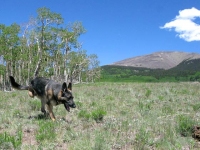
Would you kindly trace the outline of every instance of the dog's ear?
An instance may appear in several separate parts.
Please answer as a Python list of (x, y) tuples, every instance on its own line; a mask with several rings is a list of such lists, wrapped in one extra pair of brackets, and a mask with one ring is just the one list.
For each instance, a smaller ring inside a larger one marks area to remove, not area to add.
[(68, 90), (72, 91), (72, 84), (71, 81), (68, 85)]
[(67, 85), (65, 81), (62, 85), (62, 91), (68, 90), (67, 89)]

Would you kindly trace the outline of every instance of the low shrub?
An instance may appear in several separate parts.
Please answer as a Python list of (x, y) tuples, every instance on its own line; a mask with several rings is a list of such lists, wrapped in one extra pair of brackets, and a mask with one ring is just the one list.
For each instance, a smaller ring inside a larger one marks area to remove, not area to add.
[(93, 119), (97, 122), (98, 122), (102, 121), (104, 116), (107, 114), (106, 111), (100, 108), (101, 109), (99, 109), (92, 111), (91, 115)]
[(195, 123), (195, 122), (191, 117), (183, 115), (181, 115), (177, 117), (177, 122), (176, 131), (182, 135), (183, 136), (191, 136), (193, 127), (194, 127)]

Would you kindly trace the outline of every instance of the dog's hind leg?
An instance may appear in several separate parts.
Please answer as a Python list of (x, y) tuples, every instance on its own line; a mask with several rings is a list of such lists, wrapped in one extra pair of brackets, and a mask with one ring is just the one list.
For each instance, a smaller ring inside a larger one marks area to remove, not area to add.
[(29, 87), (28, 92), (28, 93), (31, 98), (35, 98), (33, 97), (37, 95), (33, 88), (31, 87)]
[(53, 105), (49, 104), (46, 105), (50, 116), (53, 121), (55, 121), (55, 117), (53, 111)]

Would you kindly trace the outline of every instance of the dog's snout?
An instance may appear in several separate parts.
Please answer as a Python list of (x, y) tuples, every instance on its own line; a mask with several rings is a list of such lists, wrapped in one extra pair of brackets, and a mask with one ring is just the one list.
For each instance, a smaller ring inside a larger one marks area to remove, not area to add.
[(75, 105), (74, 101), (68, 101), (68, 105), (72, 108), (76, 108), (76, 103)]

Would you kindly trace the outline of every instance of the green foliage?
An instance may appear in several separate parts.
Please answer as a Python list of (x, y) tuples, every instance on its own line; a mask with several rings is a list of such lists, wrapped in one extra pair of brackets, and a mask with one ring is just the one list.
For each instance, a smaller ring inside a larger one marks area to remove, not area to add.
[(15, 117), (19, 117), (18, 118), (22, 117), (20, 110), (15, 110), (13, 113), (14, 118)]
[(192, 103), (192, 107), (194, 111), (198, 111), (200, 108), (200, 103), (195, 104), (193, 105)]
[(195, 75), (190, 76), (190, 79), (189, 77), (190, 81), (200, 81), (200, 71), (199, 71), (194, 74)]
[(143, 115), (151, 109), (152, 105), (153, 104), (149, 102), (147, 103), (142, 102), (144, 101), (139, 101), (139, 104), (138, 105), (140, 113)]
[(147, 99), (151, 94), (152, 93), (150, 89), (146, 89), (145, 97), (146, 95)]
[(83, 103), (79, 101), (76, 101), (76, 106), (77, 108), (81, 108), (83, 105)]
[[(0, 75), (1, 75), (5, 74), (6, 69), (4, 65), (0, 64)], [(0, 56), (0, 58), (1, 58), (1, 57)]]
[(95, 141), (93, 142), (95, 142), (94, 146), (94, 150), (104, 150), (108, 149), (106, 146), (106, 140), (104, 136), (101, 132), (98, 132), (95, 137)]
[(103, 118), (107, 113), (104, 109), (100, 108), (97, 109), (91, 112), (91, 115), (93, 119), (97, 122), (101, 122), (103, 119)]
[(63, 23), (63, 19), (60, 14), (52, 12), (51, 11), (49, 8), (43, 7), (44, 8), (39, 8), (37, 11), (38, 16), (37, 19), (44, 23), (43, 20), (44, 22), (47, 18), (49, 21), (52, 21), (47, 23), (52, 23), (59, 24)]
[(51, 121), (45, 121), (47, 120), (43, 121), (44, 120), (40, 121), (39, 120), (38, 126), (39, 124), (39, 130), (37, 132), (36, 136), (36, 140), (39, 142), (43, 142), (45, 140), (53, 141), (56, 137), (55, 124), (55, 123), (50, 120)]
[(164, 96), (160, 95), (159, 94), (158, 99), (162, 101), (164, 98)]
[(89, 120), (91, 118), (91, 114), (85, 110), (80, 110), (79, 114), (78, 112), (78, 117), (81, 118), (85, 118), (83, 119)]
[(107, 113), (104, 109), (100, 108), (98, 108), (96, 109), (91, 112), (87, 112), (86, 110), (82, 110), (78, 113), (78, 117), (81, 118), (83, 118), (87, 120), (92, 119), (93, 119), (97, 122), (101, 122), (103, 119), (103, 118)]
[(29, 104), (31, 108), (31, 110), (36, 111), (40, 111), (41, 106), (41, 102), (38, 100), (33, 100), (29, 101)]
[(107, 66), (103, 66), (100, 68), (104, 71), (102, 71), (101, 80), (99, 81), (119, 82), (170, 82), (189, 81), (196, 81), (200, 80), (200, 70), (199, 66), (200, 64), (200, 59), (193, 59), (195, 60), (190, 60), (184, 61), (177, 66), (173, 68), (168, 70), (158, 69), (153, 69), (136, 67), (124, 66), (113, 66), (111, 65)]
[(12, 93), (12, 96), (13, 98), (17, 96), (17, 94), (16, 93)]
[[(16, 136), (13, 136), (7, 133), (8, 132), (0, 133), (0, 149), (12, 149), (13, 146), (15, 149), (20, 147), (22, 143), (22, 131), (20, 131), (22, 130), (18, 131)], [(9, 143), (13, 144), (11, 145), (7, 144)]]
[(141, 127), (138, 132), (137, 132), (135, 136), (136, 136), (135, 139), (136, 144), (139, 148), (140, 146), (140, 149), (144, 149), (145, 148), (145, 144), (146, 146), (149, 142), (149, 139), (150, 135), (148, 131), (143, 127)]
[(174, 111), (171, 106), (167, 105), (165, 105), (164, 107), (163, 105), (162, 111), (163, 113), (168, 114), (173, 114), (174, 112)]
[(181, 134), (183, 136), (191, 136), (192, 130), (193, 126), (194, 128), (195, 122), (191, 117), (183, 115), (179, 115), (177, 118), (177, 125), (176, 127), (177, 133)]
[[(10, 85), (6, 74), (11, 74), (22, 84), (27, 84), (31, 77), (35, 76), (36, 71), (38, 72), (38, 76), (44, 76), (48, 78), (56, 77), (56, 79), (63, 80), (65, 75), (73, 76), (71, 77), (78, 81), (95, 81), (96, 78), (99, 78), (100, 74), (99, 63), (97, 55), (94, 54), (88, 55), (86, 50), (82, 50), (82, 47), (78, 40), (80, 36), (86, 32), (81, 22), (76, 21), (65, 26), (63, 25), (64, 21), (61, 14), (52, 11), (48, 8), (44, 7), (37, 10), (37, 16), (31, 18), (27, 25), (21, 27), (16, 24), (12, 24), (9, 26), (3, 25), (5, 24), (0, 24), (0, 58), (1, 62), (0, 69), (0, 74), (9, 88)], [(22, 34), (19, 32), (22, 31)]]

